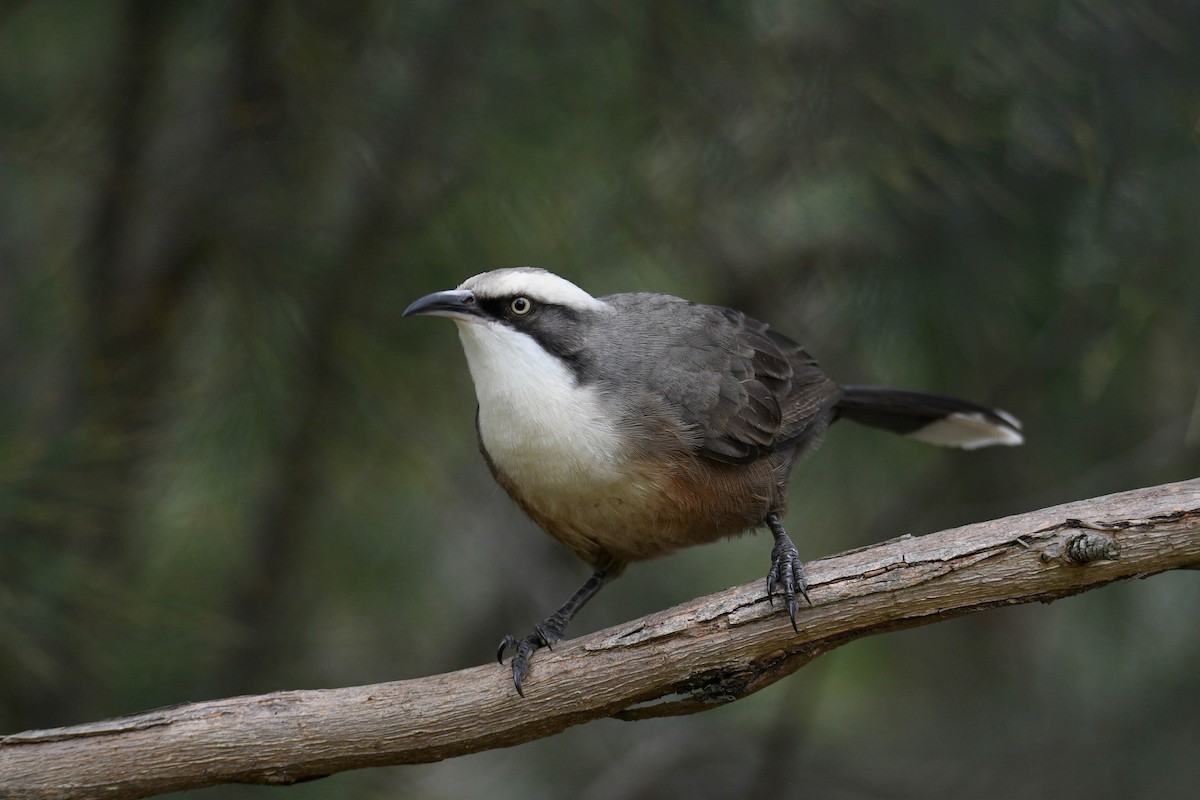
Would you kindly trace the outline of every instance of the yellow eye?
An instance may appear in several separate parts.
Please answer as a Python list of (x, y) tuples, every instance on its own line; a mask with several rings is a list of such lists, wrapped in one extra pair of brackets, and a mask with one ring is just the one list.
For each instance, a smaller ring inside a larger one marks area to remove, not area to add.
[(513, 313), (517, 315), (525, 315), (532, 309), (532, 303), (528, 298), (521, 296), (514, 298), (511, 302), (510, 307)]

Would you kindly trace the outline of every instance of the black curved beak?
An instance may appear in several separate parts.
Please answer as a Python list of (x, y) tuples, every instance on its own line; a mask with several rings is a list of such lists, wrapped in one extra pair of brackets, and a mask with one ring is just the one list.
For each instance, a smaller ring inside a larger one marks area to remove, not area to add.
[(474, 321), (483, 315), (475, 299), (473, 292), (466, 290), (448, 290), (430, 294), (415, 301), (402, 313), (404, 317), (419, 315), (441, 316), (466, 321)]

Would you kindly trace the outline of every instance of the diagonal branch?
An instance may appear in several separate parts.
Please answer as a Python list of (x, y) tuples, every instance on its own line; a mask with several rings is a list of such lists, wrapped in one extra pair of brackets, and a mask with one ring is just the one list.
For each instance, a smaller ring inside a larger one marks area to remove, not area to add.
[(696, 712), (751, 694), (833, 648), (863, 636), (940, 620), (1000, 605), (1052, 600), (1120, 580), (1184, 568), (1200, 568), (1200, 478), (1064, 505), (918, 537), (908, 536), (811, 563), (808, 570), (813, 607), (801, 609), (801, 633), (794, 634), (783, 610), (766, 602), (760, 581), (721, 592), (537, 653), (523, 701), (513, 691), (509, 671), (494, 664), (420, 679), (351, 688), (289, 691), (182, 705), (85, 725), (0, 736), (0, 796), (8, 798), (132, 798), (229, 782), (285, 784), (355, 768), (432, 761), (533, 740), (607, 715), (628, 719)]

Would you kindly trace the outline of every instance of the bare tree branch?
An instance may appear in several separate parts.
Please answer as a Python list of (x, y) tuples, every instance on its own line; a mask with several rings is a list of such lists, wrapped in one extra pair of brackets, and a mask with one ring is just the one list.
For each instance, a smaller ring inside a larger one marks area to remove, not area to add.
[(803, 609), (800, 634), (794, 634), (782, 609), (767, 602), (759, 580), (538, 652), (523, 700), (513, 691), (509, 671), (494, 664), (420, 679), (351, 688), (287, 691), (182, 705), (85, 725), (0, 736), (0, 796), (7, 798), (132, 798), (229, 782), (285, 784), (355, 768), (433, 761), (549, 736), (567, 727), (607, 716), (629, 719), (696, 712), (751, 694), (833, 648), (863, 636), (940, 620), (1000, 605), (1052, 600), (1120, 580), (1184, 568), (1200, 568), (1200, 478), (1073, 503), (919, 537), (907, 536), (809, 564), (813, 608)]

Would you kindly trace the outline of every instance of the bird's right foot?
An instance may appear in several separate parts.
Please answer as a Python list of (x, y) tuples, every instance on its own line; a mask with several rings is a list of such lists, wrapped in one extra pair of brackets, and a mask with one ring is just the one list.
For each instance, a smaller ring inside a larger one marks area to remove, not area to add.
[(776, 586), (780, 586), (793, 629), (798, 632), (796, 614), (798, 606), (797, 593), (811, 606), (812, 602), (808, 595), (803, 564), (799, 557), (797, 549), (784, 529), (777, 513), (771, 513), (764, 519), (776, 540), (772, 552), (772, 565), (766, 578), (766, 590), (769, 601), (773, 604), (773, 594)]

